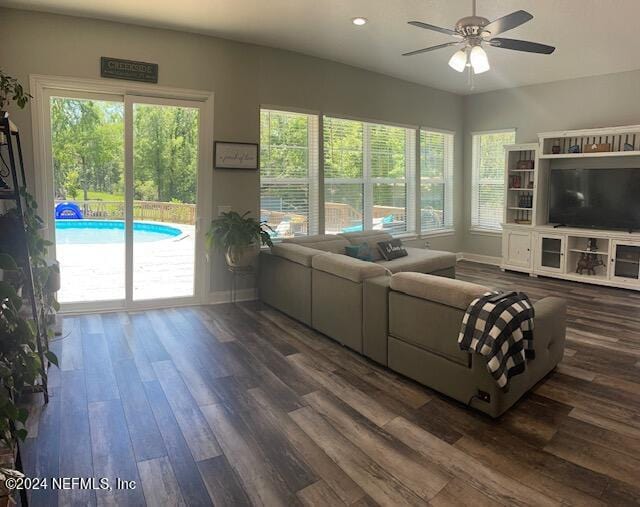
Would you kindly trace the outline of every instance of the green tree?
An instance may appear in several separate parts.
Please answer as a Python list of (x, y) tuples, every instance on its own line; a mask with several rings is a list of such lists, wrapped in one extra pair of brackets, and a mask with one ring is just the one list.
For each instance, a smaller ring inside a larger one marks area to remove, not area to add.
[[(55, 190), (56, 196), (76, 198), (80, 188), (86, 201), (91, 191), (120, 195), (124, 194), (124, 108), (122, 103), (79, 99), (53, 98), (51, 102), (52, 141)], [(136, 199), (195, 203), (198, 165), (198, 144), (199, 110), (192, 108), (135, 104), (133, 117), (134, 135), (134, 194)]]
[(136, 105), (134, 111), (134, 176), (136, 183), (135, 193), (142, 198), (145, 193), (148, 197), (150, 185), (154, 188), (154, 200), (165, 202), (173, 201), (191, 203), (195, 203), (196, 193), (198, 153), (198, 109), (189, 108), (149, 105)]
[(84, 199), (87, 200), (89, 190), (112, 192), (122, 188), (124, 145), (124, 126), (123, 117), (124, 111), (121, 103), (63, 98), (53, 98), (51, 102), (52, 144), (55, 178), (55, 191), (58, 196), (64, 196), (68, 187), (67, 180), (72, 171), (77, 172), (79, 186), (83, 189)]
[(80, 188), (79, 181), (80, 183), (80, 176), (77, 170), (73, 169), (75, 170), (71, 170), (67, 173), (66, 182), (66, 187), (65, 185), (66, 192), (72, 199), (76, 199)]

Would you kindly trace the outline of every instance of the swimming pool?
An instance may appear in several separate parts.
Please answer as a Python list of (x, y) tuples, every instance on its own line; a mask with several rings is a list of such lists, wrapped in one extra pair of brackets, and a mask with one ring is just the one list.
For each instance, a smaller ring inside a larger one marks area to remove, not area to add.
[[(125, 226), (124, 221), (108, 220), (82, 220), (55, 220), (56, 244), (90, 244), (125, 243)], [(182, 230), (176, 227), (162, 224), (146, 222), (133, 222), (134, 242), (150, 242), (163, 240), (182, 235)]]

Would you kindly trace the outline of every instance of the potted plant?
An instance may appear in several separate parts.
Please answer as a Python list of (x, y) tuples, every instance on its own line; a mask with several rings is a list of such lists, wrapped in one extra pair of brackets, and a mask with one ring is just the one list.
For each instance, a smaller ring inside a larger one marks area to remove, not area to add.
[(24, 108), (28, 101), (32, 97), (29, 93), (25, 93), (24, 89), (17, 79), (8, 75), (0, 68), (0, 111), (3, 115), (6, 110), (6, 106), (13, 101), (20, 109)]
[(250, 212), (248, 211), (241, 215), (235, 211), (223, 212), (218, 218), (212, 221), (211, 226), (206, 236), (208, 247), (216, 247), (224, 252), (228, 265), (234, 267), (245, 267), (250, 265), (254, 259), (261, 245), (273, 246), (270, 234), (274, 230), (264, 222), (261, 222), (249, 216)]

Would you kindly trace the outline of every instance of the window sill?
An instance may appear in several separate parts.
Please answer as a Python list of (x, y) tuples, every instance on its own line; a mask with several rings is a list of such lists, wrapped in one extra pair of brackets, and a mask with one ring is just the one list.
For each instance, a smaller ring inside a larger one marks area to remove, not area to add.
[(429, 231), (425, 232), (421, 232), (419, 237), (422, 238), (445, 237), (455, 235), (456, 232), (455, 229), (439, 229), (437, 230)]
[[(396, 238), (404, 240), (409, 240), (418, 239), (418, 235), (416, 233), (410, 232), (406, 232), (404, 233), (403, 233), (392, 235), (393, 238)], [(380, 231), (383, 232), (385, 231)]]
[(481, 235), (486, 236), (497, 237), (502, 235), (502, 230), (491, 229), (471, 228), (470, 227), (469, 232), (469, 233), (473, 235)]

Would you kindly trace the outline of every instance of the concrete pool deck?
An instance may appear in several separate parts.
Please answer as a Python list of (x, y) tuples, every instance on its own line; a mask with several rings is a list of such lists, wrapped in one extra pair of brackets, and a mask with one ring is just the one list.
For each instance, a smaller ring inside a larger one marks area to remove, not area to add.
[[(94, 244), (56, 244), (56, 257), (60, 264), (61, 276), (61, 288), (58, 294), (59, 303), (118, 300), (125, 298), (125, 245), (121, 243), (98, 243)], [(195, 226), (167, 223), (163, 225), (181, 228), (183, 235), (158, 241), (134, 242), (133, 296), (134, 300), (143, 300), (189, 296), (193, 295), (195, 251)]]

